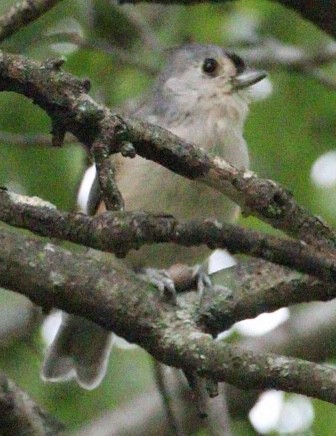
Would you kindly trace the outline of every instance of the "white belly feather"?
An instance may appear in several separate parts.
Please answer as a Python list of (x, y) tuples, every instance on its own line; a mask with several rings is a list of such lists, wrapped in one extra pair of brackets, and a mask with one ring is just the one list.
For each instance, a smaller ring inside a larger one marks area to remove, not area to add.
[[(170, 214), (179, 219), (190, 219), (215, 218), (221, 221), (233, 221), (238, 216), (239, 208), (222, 194), (202, 184), (177, 175), (163, 167), (151, 161), (136, 156), (136, 158), (123, 160), (117, 182), (125, 201), (126, 210), (143, 210), (154, 213), (165, 213)], [(248, 156), (246, 144), (242, 136), (236, 134), (230, 129), (225, 121), (216, 125), (201, 125), (188, 121), (188, 130), (183, 125), (171, 130), (179, 136), (206, 148), (212, 155), (218, 155), (239, 167), (248, 167)], [(204, 260), (210, 250), (206, 247), (180, 247), (174, 244), (161, 244), (143, 247), (138, 251), (131, 251), (125, 259), (134, 267), (149, 267), (166, 268), (175, 263), (184, 263), (193, 264)]]

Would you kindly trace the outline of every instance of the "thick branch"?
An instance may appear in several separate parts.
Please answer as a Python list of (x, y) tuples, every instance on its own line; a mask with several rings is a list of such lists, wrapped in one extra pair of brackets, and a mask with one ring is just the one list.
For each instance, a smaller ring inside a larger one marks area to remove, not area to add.
[(7, 13), (0, 17), (0, 42), (1, 42), (16, 32), (20, 29), (26, 26), (37, 19), (62, 0), (21, 0), (12, 7), (10, 9)]
[(51, 204), (34, 197), (27, 197), (0, 190), (0, 219), (9, 224), (28, 229), (40, 235), (66, 240), (94, 248), (125, 255), (129, 249), (138, 247), (145, 243), (172, 242), (188, 245), (206, 243), (212, 247), (227, 248), (233, 252), (239, 252), (256, 255), (293, 266), (328, 279), (330, 282), (321, 282), (312, 277), (304, 276), (280, 267), (257, 260), (241, 263), (234, 269), (227, 270), (224, 282), (229, 284), (233, 291), (232, 295), (220, 294), (215, 298), (212, 293), (207, 304), (205, 296), (200, 320), (208, 330), (215, 334), (228, 328), (236, 321), (256, 316), (262, 311), (270, 311), (292, 304), (317, 300), (328, 301), (336, 296), (336, 289), (333, 284), (335, 277), (334, 261), (316, 253), (301, 243), (279, 239), (225, 223), (220, 224), (209, 221), (184, 223), (179, 222), (172, 217), (150, 215), (143, 212), (119, 213), (108, 212), (96, 217), (89, 217), (85, 215), (60, 212)]
[(330, 251), (329, 256), (318, 253), (305, 244), (295, 241), (282, 239), (227, 223), (210, 220), (181, 222), (170, 216), (153, 215), (143, 212), (105, 213), (92, 218), (82, 214), (72, 214), (58, 211), (56, 207), (35, 197), (27, 197), (0, 190), (0, 220), (11, 225), (28, 229), (40, 235), (66, 240), (123, 256), (131, 249), (136, 249), (146, 244), (170, 242), (186, 246), (208, 245), (211, 249), (220, 248), (227, 248), (232, 254), (240, 253), (258, 257), (332, 282), (336, 280), (336, 265), (335, 254)]
[(336, 235), (321, 218), (312, 216), (303, 208), (296, 203), (290, 192), (271, 180), (258, 178), (254, 172), (239, 170), (227, 162), (219, 158), (212, 159), (203, 151), (181, 140), (174, 135), (158, 127), (132, 119), (123, 118), (125, 131), (123, 135), (133, 144), (138, 154), (148, 159), (154, 160), (179, 174), (210, 186), (226, 195), (241, 206), (245, 215), (251, 214), (295, 237), (316, 245), (335, 247)]
[[(332, 358), (334, 354), (334, 346), (336, 338), (336, 300), (327, 304), (321, 303), (311, 304), (298, 312), (283, 324), (268, 334), (253, 338), (249, 337), (238, 344), (256, 351), (270, 351), (274, 353), (289, 355), (319, 362)], [(135, 399), (133, 404), (102, 414), (97, 420), (82, 428), (75, 435), (94, 436), (97, 432), (97, 427), (104, 436), (110, 435), (111, 425), (120, 426), (128, 435), (138, 429), (138, 434), (148, 434), (158, 428), (158, 421), (165, 429), (167, 424), (164, 418), (162, 405), (156, 389)], [(245, 417), (259, 396), (257, 391), (241, 391), (231, 385), (226, 385), (231, 417)], [(177, 388), (184, 393), (185, 402), (177, 408), (184, 425), (191, 425), (189, 432), (199, 421), (194, 410), (195, 403), (188, 390), (183, 390), (180, 383)], [(176, 380), (170, 372), (169, 387), (176, 390)], [(176, 402), (179, 398), (179, 391), (174, 390), (172, 394)], [(141, 407), (144, 403), (147, 406)]]
[(163, 363), (197, 373), (199, 375), (219, 381), (225, 381), (247, 389), (255, 389), (274, 388), (303, 394), (336, 403), (336, 370), (304, 361), (267, 354), (256, 354), (233, 345), (219, 342), (199, 330), (190, 311), (190, 305), (186, 304), (177, 308), (160, 302), (156, 293), (151, 286), (140, 281), (130, 272), (114, 261), (104, 262), (67, 251), (49, 243), (15, 234), (3, 232), (0, 238), (2, 249), (0, 253), (0, 280), (2, 286), (26, 295), (39, 305), (58, 308), (87, 318), (141, 346)]
[(181, 175), (205, 184), (223, 193), (242, 206), (244, 214), (252, 214), (295, 237), (316, 245), (335, 247), (336, 237), (333, 231), (319, 218), (311, 215), (296, 203), (289, 192), (271, 180), (261, 179), (251, 172), (238, 170), (228, 163), (218, 158), (210, 158), (203, 150), (188, 143), (161, 128), (133, 119), (122, 118), (113, 114), (106, 108), (96, 103), (86, 94), (89, 86), (87, 80), (82, 81), (60, 70), (60, 62), (56, 60), (43, 64), (15, 55), (2, 54), (0, 58), (0, 90), (11, 90), (29, 97), (50, 115), (59, 137), (61, 131), (73, 133), (81, 142), (90, 147), (97, 138), (111, 147), (111, 152), (118, 152), (124, 140), (132, 143), (137, 153), (143, 157), (155, 161)]
[(260, 352), (269, 352), (298, 357), (302, 359), (318, 362), (323, 362), (327, 360), (332, 360), (335, 353), (336, 329), (336, 301), (335, 299), (327, 304), (319, 302), (310, 304), (303, 307), (293, 307), (289, 319), (278, 327), (267, 334), (255, 338), (250, 337), (242, 340), (238, 344), (252, 350)]
[(228, 284), (231, 290), (226, 293), (220, 292), (216, 295), (206, 295), (202, 302), (202, 307), (198, 310), (199, 321), (207, 331), (216, 334), (229, 328), (234, 323), (244, 319), (253, 318), (262, 312), (271, 312), (282, 307), (310, 301), (330, 301), (336, 297), (336, 288), (334, 284), (321, 282), (309, 276), (304, 276), (284, 268), (259, 260), (255, 259), (247, 262), (241, 262), (234, 268), (230, 268), (224, 272), (221, 282)]
[(35, 436), (49, 436), (59, 434), (65, 427), (50, 416), (37, 405), (33, 401), (32, 399), (1, 372), (0, 373), (0, 431), (1, 435)]

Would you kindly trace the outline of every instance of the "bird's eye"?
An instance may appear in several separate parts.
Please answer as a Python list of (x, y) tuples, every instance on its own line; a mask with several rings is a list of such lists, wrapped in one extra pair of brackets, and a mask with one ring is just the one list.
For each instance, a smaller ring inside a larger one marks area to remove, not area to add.
[(218, 61), (216, 59), (212, 58), (206, 58), (203, 63), (202, 68), (202, 69), (206, 74), (210, 75), (214, 75), (218, 69), (219, 65)]

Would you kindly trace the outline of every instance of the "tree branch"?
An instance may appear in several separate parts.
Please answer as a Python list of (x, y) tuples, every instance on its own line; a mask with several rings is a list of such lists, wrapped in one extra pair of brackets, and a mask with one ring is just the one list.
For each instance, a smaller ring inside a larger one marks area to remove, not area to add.
[(261, 179), (251, 172), (237, 169), (225, 161), (218, 158), (210, 158), (203, 150), (188, 143), (162, 128), (134, 119), (113, 115), (108, 108), (98, 104), (87, 95), (89, 84), (87, 80), (82, 81), (61, 70), (61, 62), (56, 60), (41, 64), (20, 56), (0, 53), (0, 91), (14, 91), (30, 98), (50, 115), (57, 135), (55, 141), (58, 145), (62, 132), (70, 132), (90, 148), (97, 138), (108, 146), (111, 153), (118, 152), (122, 147), (124, 141), (131, 142), (139, 155), (158, 163), (181, 175), (205, 184), (223, 193), (242, 206), (244, 214), (252, 214), (293, 236), (320, 247), (336, 248), (336, 234), (319, 218), (313, 216), (297, 204), (289, 192), (271, 180)]
[(276, 0), (281, 4), (292, 9), (297, 12), (305, 18), (313, 23), (317, 26), (322, 30), (328, 33), (332, 36), (336, 37), (336, 1), (334, 0), (325, 1), (325, 0), (302, 1), (290, 0)]
[(50, 416), (37, 405), (34, 402), (31, 398), (1, 372), (0, 373), (0, 433), (4, 435), (33, 436), (50, 436), (58, 434), (64, 429), (64, 426), (54, 418)]
[(198, 320), (205, 329), (215, 335), (231, 327), (235, 322), (255, 317), (259, 314), (265, 312), (271, 312), (280, 308), (299, 303), (311, 301), (329, 301), (336, 297), (336, 288), (334, 284), (321, 282), (309, 276), (304, 276), (284, 268), (260, 260), (254, 259), (247, 262), (241, 262), (235, 267), (225, 271), (224, 283), (229, 284), (231, 290), (226, 293), (220, 292), (216, 295), (207, 295), (203, 298), (201, 307), (198, 311)]
[[(116, 262), (104, 263), (70, 253), (51, 244), (4, 232), (0, 237), (3, 251), (0, 255), (0, 281), (4, 286), (26, 295), (38, 304), (47, 307), (55, 306), (72, 313), (84, 316), (142, 346), (161, 361), (218, 381), (227, 381), (243, 388), (274, 388), (300, 393), (336, 403), (336, 373), (334, 369), (296, 359), (256, 353), (228, 344), (216, 341), (202, 330), (215, 334), (241, 317), (246, 317), (246, 303), (248, 313), (264, 311), (266, 306), (274, 308), (290, 302), (316, 298), (327, 299), (334, 297), (335, 291), (332, 284), (289, 273), (283, 278), (283, 269), (275, 269), (275, 275), (283, 279), (276, 289), (281, 293), (271, 295), (259, 286), (257, 290), (250, 284), (242, 292), (213, 295), (211, 301), (206, 296), (200, 309), (193, 294), (179, 297), (178, 310), (160, 302), (152, 287), (140, 281), (130, 272)], [(42, 107), (52, 119), (55, 145), (60, 145), (66, 132), (71, 132), (90, 149), (99, 139), (108, 153), (120, 152), (122, 141), (130, 141), (141, 156), (151, 159), (182, 175), (206, 184), (224, 193), (242, 206), (246, 214), (251, 213), (294, 236), (320, 247), (335, 248), (336, 237), (333, 231), (318, 218), (312, 216), (294, 202), (290, 194), (272, 181), (260, 179), (250, 172), (239, 171), (227, 163), (216, 158), (209, 158), (205, 153), (162, 129), (139, 121), (112, 115), (108, 109), (97, 104), (87, 96), (89, 84), (65, 73), (60, 68), (62, 63), (58, 60), (39, 64), (20, 57), (0, 54), (0, 90), (10, 90), (24, 94)], [(181, 224), (172, 218), (144, 216), (148, 220), (160, 218), (160, 225), (172, 225), (172, 232), (158, 236), (180, 243), (201, 242), (216, 247), (230, 244), (238, 251), (244, 250), (280, 263), (293, 265), (299, 270), (316, 275), (325, 280), (335, 280), (336, 270), (332, 253), (327, 257), (317, 254), (302, 244), (277, 239), (212, 222)], [(0, 19), (0, 41), (4, 39), (55, 5), (57, 1), (23, 1)], [(294, 1), (279, 1), (300, 12), (332, 34), (336, 33), (334, 21), (319, 11), (319, 17), (315, 17), (317, 0), (312, 7), (303, 9)], [(79, 215), (68, 216), (87, 226), (106, 225), (105, 219), (116, 219), (107, 214), (98, 221), (82, 221)], [(241, 264), (234, 272), (236, 278), (247, 277), (247, 267)], [(153, 238), (145, 226), (139, 243), (143, 243), (144, 237)], [(124, 241), (118, 240), (117, 253), (124, 254)], [(259, 262), (265, 275), (272, 267)], [(108, 244), (101, 232), (99, 243)], [(140, 216), (125, 216), (138, 221)], [(58, 215), (57, 220), (64, 220), (64, 216)], [(46, 212), (54, 210), (47, 205)], [(107, 176), (111, 168), (105, 167)], [(156, 232), (153, 241), (159, 239)], [(133, 245), (133, 239), (125, 244)], [(34, 434), (46, 434), (35, 430)]]
[(325, 73), (318, 68), (322, 66), (336, 61), (336, 43), (332, 42), (312, 53), (301, 47), (283, 44), (279, 41), (272, 39), (266, 39), (253, 48), (243, 49), (236, 48), (235, 50), (239, 52), (246, 61), (251, 65), (268, 70), (281, 68), (291, 72), (297, 72), (312, 78), (322, 85), (334, 91), (336, 90), (336, 82), (333, 77)]
[(124, 209), (124, 201), (116, 183), (116, 173), (113, 162), (109, 158), (109, 149), (105, 142), (98, 139), (93, 145), (92, 150), (92, 155), (93, 155), (102, 196), (107, 211), (116, 211)]
[(195, 321), (195, 311), (193, 305), (185, 304), (175, 307), (161, 302), (157, 292), (153, 287), (139, 280), (128, 270), (111, 258), (108, 263), (71, 252), (46, 242), (3, 231), (0, 237), (2, 249), (0, 253), (0, 281), (2, 286), (25, 295), (37, 304), (47, 307), (55, 307), (91, 320), (125, 338), (140, 345), (156, 358), (166, 364), (194, 372), (200, 376), (219, 381), (225, 381), (246, 389), (257, 389), (274, 388), (315, 397), (336, 404), (336, 369), (291, 358), (280, 357), (272, 354), (257, 354), (230, 344), (215, 341), (211, 335), (201, 332)]
[(246, 338), (239, 342), (239, 345), (260, 352), (264, 351), (298, 357), (302, 359), (318, 362), (322, 362), (328, 360), (332, 360), (335, 352), (336, 330), (336, 299), (327, 304), (320, 302), (310, 304), (305, 307), (293, 307), (289, 319), (278, 327), (267, 334), (257, 337), (253, 337)]
[[(0, 142), (12, 145), (25, 146), (47, 146), (51, 145), (51, 136), (44, 134), (24, 134), (8, 132), (4, 131), (0, 131)], [(64, 142), (68, 144), (72, 144), (77, 142), (77, 139), (70, 135), (68, 135)]]
[[(284, 252), (279, 251), (284, 263), (296, 265), (301, 262), (301, 268), (316, 274), (320, 271), (321, 276), (331, 279), (335, 273), (333, 259), (325, 258), (302, 244), (291, 241), (285, 241), (225, 223), (220, 224), (207, 221), (196, 226), (192, 223), (180, 223), (172, 217), (150, 215), (143, 212), (117, 213), (110, 212), (94, 217), (89, 217), (85, 215), (60, 212), (51, 204), (34, 197), (27, 197), (0, 190), (0, 219), (9, 224), (28, 229), (40, 235), (66, 240), (87, 246), (124, 255), (131, 247), (135, 248), (147, 243), (174, 241), (188, 245), (203, 242), (215, 247), (225, 247), (234, 252), (242, 252), (255, 255), (259, 254), (274, 261), (277, 257), (273, 253), (271, 244), (267, 243), (269, 238), (276, 245), (279, 240), (279, 246)], [(228, 328), (236, 321), (256, 316), (263, 311), (270, 311), (292, 304), (317, 300), (328, 301), (336, 296), (334, 281), (322, 282), (312, 277), (304, 276), (284, 268), (261, 261), (251, 260), (247, 263), (241, 262), (238, 266), (226, 271), (225, 282), (229, 283), (233, 291), (232, 295), (220, 294), (215, 298), (212, 294), (204, 299), (199, 318), (207, 330), (215, 334)], [(247, 241), (246, 246), (239, 245), (245, 237)], [(243, 248), (252, 248), (249, 252)], [(293, 252), (291, 244), (295, 247)]]
[[(336, 36), (336, 0), (331, 0), (327, 1), (323, 0), (304, 1), (290, 0), (275, 0), (280, 4), (294, 10), (304, 18), (310, 21), (323, 30), (333, 36)], [(144, 2), (151, 3), (174, 4), (178, 4), (191, 5), (208, 2), (213, 3), (223, 3), (223, 4), (232, 2), (234, 0), (120, 0), (120, 4), (130, 3), (135, 4)]]
[(212, 220), (181, 222), (170, 216), (155, 215), (143, 212), (104, 213), (94, 217), (84, 215), (57, 211), (56, 207), (35, 197), (28, 197), (0, 190), (0, 220), (14, 226), (28, 229), (40, 235), (66, 240), (97, 249), (114, 253), (120, 256), (125, 256), (130, 249), (137, 249), (146, 244), (161, 243), (174, 243), (186, 246), (208, 245), (211, 249), (220, 248), (228, 249), (232, 254), (239, 253), (261, 258), (317, 277), (323, 280), (332, 282), (336, 280), (336, 266), (335, 253), (330, 252), (328, 256), (317, 252), (301, 242), (283, 239), (223, 222), (222, 223)]
[[(260, 352), (271, 351), (272, 353), (289, 355), (308, 360), (321, 361), (332, 358), (334, 354), (334, 346), (336, 338), (336, 300), (327, 304), (321, 303), (311, 304), (295, 313), (289, 320), (267, 334), (259, 337), (248, 337), (239, 341), (239, 345)], [(102, 436), (110, 436), (111, 425), (120, 426), (120, 432), (124, 429), (125, 434), (131, 434), (138, 430), (139, 435), (147, 434), (151, 432), (163, 432), (167, 425), (157, 389), (153, 390), (138, 397), (128, 405), (103, 414), (95, 421), (83, 427), (72, 436), (95, 436), (98, 428)], [(201, 421), (197, 416), (195, 410), (195, 403), (190, 396), (190, 391), (183, 388), (180, 384), (176, 387), (176, 380), (169, 372), (169, 386), (173, 391), (174, 400), (178, 401), (182, 392), (185, 401), (177, 407), (178, 416), (187, 434)], [(232, 385), (227, 385), (230, 417), (244, 418), (259, 396), (259, 391), (241, 391)], [(189, 425), (187, 431), (185, 425)]]
[(145, 62), (137, 55), (123, 48), (113, 45), (109, 42), (97, 37), (92, 38), (85, 37), (77, 33), (70, 30), (50, 34), (45, 36), (46, 40), (50, 43), (60, 43), (69, 42), (76, 45), (80, 48), (99, 51), (109, 56), (112, 56), (123, 64), (131, 66), (152, 76), (158, 73), (158, 69), (155, 66)]
[(239, 170), (220, 158), (211, 158), (203, 150), (181, 140), (174, 135), (158, 127), (132, 119), (122, 117), (125, 131), (120, 135), (131, 142), (139, 155), (163, 165), (179, 174), (205, 184), (223, 193), (241, 206), (244, 214), (256, 216), (274, 227), (285, 231), (288, 235), (296, 237), (306, 242), (319, 246), (335, 247), (336, 235), (321, 218), (312, 216), (302, 207), (296, 203), (290, 192), (271, 180), (258, 178), (252, 171)]
[[(100, 436), (111, 436), (111, 428), (113, 428), (113, 435), (124, 436), (135, 435), (139, 436), (175, 434), (170, 431), (169, 423), (162, 402), (158, 389), (156, 388), (149, 391), (136, 397), (127, 403), (104, 413), (95, 420), (85, 425), (78, 430), (71, 433), (70, 436), (96, 436), (98, 431)], [(206, 423), (198, 415), (194, 399), (189, 388), (181, 384), (181, 380), (177, 380), (176, 377), (169, 377), (169, 388), (173, 397), (178, 420), (182, 427), (186, 435), (191, 434), (198, 430), (203, 429)]]
[(282, 67), (292, 71), (303, 70), (307, 68), (315, 68), (336, 61), (336, 42), (330, 42), (327, 44), (312, 52), (303, 47), (285, 44), (273, 38), (268, 38), (258, 42), (258, 46), (244, 49), (240, 49), (237, 47), (236, 51), (240, 51), (245, 61), (254, 66), (269, 69), (276, 67)]
[(163, 48), (160, 43), (155, 32), (151, 27), (150, 23), (146, 20), (143, 14), (137, 9), (130, 6), (119, 6), (115, 1), (110, 1), (110, 6), (112, 13), (116, 10), (126, 18), (129, 22), (136, 30), (143, 44), (149, 49), (154, 52), (159, 52)]
[(9, 9), (9, 11), (0, 17), (0, 42), (4, 41), (4, 40), (12, 35), (22, 28), (26, 26), (37, 19), (52, 8), (62, 0), (21, 0)]

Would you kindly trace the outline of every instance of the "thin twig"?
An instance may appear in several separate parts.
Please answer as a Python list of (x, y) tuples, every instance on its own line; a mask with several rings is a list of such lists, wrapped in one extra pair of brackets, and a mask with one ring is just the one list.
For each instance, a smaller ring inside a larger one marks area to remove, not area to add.
[(336, 80), (329, 75), (324, 72), (320, 70), (314, 69), (306, 69), (306, 74), (314, 79), (320, 84), (325, 87), (333, 91), (336, 91)]
[(4, 41), (4, 40), (12, 35), (21, 29), (37, 19), (52, 8), (62, 0), (21, 0), (9, 9), (9, 11), (0, 17), (0, 42)]
[(151, 75), (157, 74), (158, 69), (144, 62), (140, 58), (129, 51), (111, 44), (103, 39), (96, 37), (93, 39), (86, 38), (82, 36), (77, 32), (59, 32), (46, 35), (42, 43), (63, 43), (65, 42), (74, 44), (80, 48), (85, 49), (99, 51), (115, 58), (120, 61), (125, 65), (128, 65), (136, 68), (139, 70)]
[(262, 68), (269, 70), (274, 69), (284, 69), (290, 72), (297, 72), (312, 77), (319, 83), (331, 90), (336, 90), (336, 81), (317, 67), (332, 63), (336, 61), (336, 42), (331, 42), (322, 47), (317, 51), (309, 52), (306, 48), (289, 45), (286, 45), (277, 40), (271, 39), (266, 39), (260, 43), (257, 47), (246, 49), (235, 48), (250, 65)]
[(144, 15), (141, 14), (139, 10), (131, 6), (123, 5), (125, 6), (120, 6), (115, 0), (111, 0), (110, 3), (113, 8), (117, 9), (119, 13), (123, 14), (126, 19), (136, 28), (141, 39), (145, 46), (152, 51), (157, 52), (161, 50), (161, 45), (155, 33), (151, 28), (150, 24), (146, 21)]
[(108, 211), (119, 211), (124, 209), (124, 201), (116, 183), (116, 174), (114, 165), (109, 155), (109, 151), (104, 141), (96, 141), (92, 148), (92, 153), (95, 162), (100, 188), (101, 188), (102, 196), (105, 206)]
[[(0, 131), (0, 142), (13, 145), (26, 146), (50, 146), (52, 141), (51, 137), (50, 135), (40, 134), (31, 135), (27, 134), (23, 134)], [(63, 143), (72, 144), (78, 142), (76, 138), (71, 135), (67, 135)]]
[(269, 69), (282, 67), (291, 70), (302, 70), (306, 68), (315, 68), (336, 61), (336, 43), (332, 42), (328, 43), (316, 50), (311, 51), (307, 48), (285, 44), (275, 39), (268, 38), (260, 41), (256, 47), (245, 49), (239, 49), (238, 46), (235, 50), (239, 52), (249, 64), (269, 70)]
[[(96, 436), (99, 428), (99, 436), (105, 436), (132, 435), (142, 436), (155, 435), (166, 435), (168, 429), (166, 417), (158, 390), (155, 388), (144, 394), (138, 395), (125, 404), (105, 412), (93, 421), (85, 425), (76, 431), (72, 432), (70, 436)], [(169, 384), (175, 400), (179, 400), (177, 410), (178, 418), (183, 422), (183, 426), (186, 430), (187, 434), (192, 434), (203, 428), (204, 422), (197, 417), (195, 406), (191, 399), (190, 390), (178, 383), (176, 378), (170, 377)]]
[(154, 372), (155, 376), (156, 384), (160, 393), (164, 408), (166, 413), (170, 428), (174, 435), (181, 436), (185, 435), (175, 415), (175, 410), (174, 410), (172, 394), (168, 389), (165, 371), (165, 367), (161, 364), (155, 360), (153, 360)]

